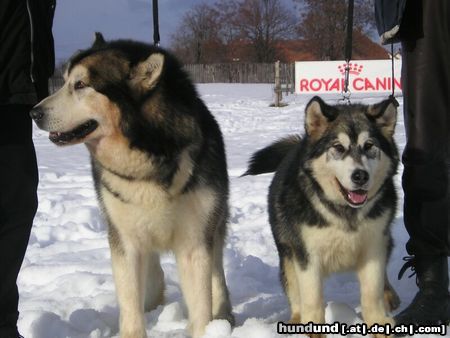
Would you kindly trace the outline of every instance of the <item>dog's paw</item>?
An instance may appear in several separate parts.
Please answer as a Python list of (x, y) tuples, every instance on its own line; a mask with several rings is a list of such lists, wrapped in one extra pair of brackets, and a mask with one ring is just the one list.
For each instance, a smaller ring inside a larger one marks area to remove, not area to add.
[(231, 327), (234, 327), (236, 324), (235, 318), (233, 314), (231, 313), (230, 312), (226, 318), (226, 320), (230, 323)]
[(206, 327), (208, 323), (204, 324), (198, 323), (194, 323), (190, 322), (187, 327), (188, 332), (190, 333), (192, 338), (200, 338), (204, 336), (205, 334)]
[(391, 337), (384, 334), (375, 334), (373, 335), (372, 336), (372, 337), (377, 338), (387, 338)]
[(307, 334), (308, 337), (313, 338), (324, 338), (327, 336), (324, 334)]
[(232, 328), (233, 327), (235, 326), (235, 319), (234, 315), (230, 312), (224, 312), (226, 313), (222, 313), (215, 316), (213, 316), (213, 320), (225, 320), (229, 322)]
[(287, 322), (290, 324), (300, 324), (301, 322), (301, 318), (299, 313), (297, 312), (292, 314), (290, 320)]
[[(376, 324), (378, 326), (383, 326), (390, 325), (392, 329), (395, 325), (395, 321), (393, 318), (389, 317), (386, 316), (368, 324), (369, 328)], [(384, 333), (380, 333), (378, 334), (372, 334), (373, 337), (378, 338), (387, 338), (392, 336), (389, 336)]]
[(383, 322), (379, 324), (381, 324), (385, 325), (388, 324), (392, 327), (396, 325), (394, 318), (390, 317), (385, 317), (385, 319), (381, 321)]
[(147, 335), (145, 329), (144, 331), (140, 330), (136, 330), (134, 331), (120, 332), (120, 338), (147, 338)]

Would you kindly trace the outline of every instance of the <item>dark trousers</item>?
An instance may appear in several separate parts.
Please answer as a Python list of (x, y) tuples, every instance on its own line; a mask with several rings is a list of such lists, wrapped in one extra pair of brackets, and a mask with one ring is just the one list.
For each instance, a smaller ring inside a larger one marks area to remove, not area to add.
[(402, 159), (404, 166), (403, 180), (404, 200), (404, 217), (405, 225), (410, 237), (406, 247), (409, 254), (416, 255), (449, 255), (449, 209), (449, 174), (450, 162), (449, 158), (450, 72), (450, 0), (435, 0), (413, 1), (407, 3), (403, 26), (404, 31), (416, 31), (416, 37), (402, 41), (402, 54), (403, 58), (402, 77), (404, 100), (404, 117), (407, 136), (407, 142)]
[(2, 118), (0, 124), (0, 338), (17, 337), (18, 301), (18, 292), (16, 281), (25, 253), (28, 242), (33, 220), (37, 207), (37, 190), (38, 176), (35, 151), (31, 135), (31, 120), (28, 115), (31, 106), (25, 105), (5, 105), (0, 107), (0, 114)]

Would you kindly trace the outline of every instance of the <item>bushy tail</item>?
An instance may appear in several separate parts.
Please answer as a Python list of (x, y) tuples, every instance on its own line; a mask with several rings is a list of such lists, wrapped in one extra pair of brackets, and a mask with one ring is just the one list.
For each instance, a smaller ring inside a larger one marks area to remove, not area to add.
[(257, 175), (265, 173), (275, 172), (285, 156), (289, 153), (288, 152), (300, 143), (301, 139), (299, 135), (292, 135), (285, 138), (279, 140), (275, 142), (267, 147), (260, 150), (253, 154), (249, 162), (248, 170), (241, 176), (252, 175)]

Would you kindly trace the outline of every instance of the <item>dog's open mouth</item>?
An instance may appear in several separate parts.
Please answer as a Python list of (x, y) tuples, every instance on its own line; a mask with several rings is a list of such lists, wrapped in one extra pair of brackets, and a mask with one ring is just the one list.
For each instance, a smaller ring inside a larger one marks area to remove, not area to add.
[(364, 205), (367, 200), (368, 195), (368, 191), (366, 190), (360, 189), (351, 191), (344, 188), (336, 178), (336, 180), (339, 186), (340, 190), (344, 197), (347, 202), (353, 207), (359, 207), (363, 205)]
[(58, 145), (64, 145), (76, 142), (84, 138), (95, 130), (98, 126), (98, 122), (94, 120), (90, 120), (67, 132), (50, 132), (49, 139), (54, 143)]

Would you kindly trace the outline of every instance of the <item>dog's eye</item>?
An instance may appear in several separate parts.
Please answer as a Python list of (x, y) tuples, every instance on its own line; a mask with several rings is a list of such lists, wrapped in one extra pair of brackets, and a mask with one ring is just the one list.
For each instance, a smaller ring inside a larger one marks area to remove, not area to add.
[(367, 151), (371, 150), (374, 145), (372, 142), (366, 142), (363, 147), (364, 151)]
[(334, 144), (333, 147), (334, 148), (336, 152), (340, 153), (344, 153), (345, 151), (345, 149), (343, 145), (339, 144)]
[(75, 81), (74, 88), (76, 90), (82, 89), (86, 87), (86, 84), (82, 81), (77, 81), (76, 83)]

